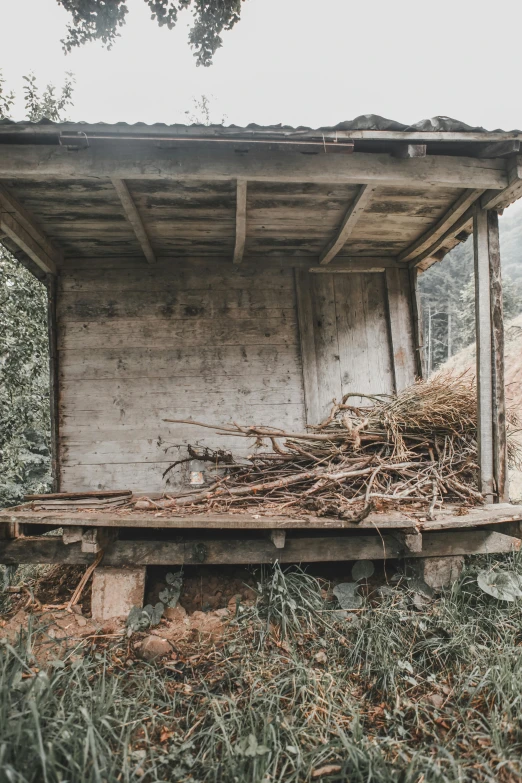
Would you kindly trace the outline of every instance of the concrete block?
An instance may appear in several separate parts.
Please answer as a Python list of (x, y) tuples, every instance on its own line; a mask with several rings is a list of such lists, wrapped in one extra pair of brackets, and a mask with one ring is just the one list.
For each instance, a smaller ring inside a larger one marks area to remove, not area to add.
[(98, 567), (93, 573), (92, 596), (92, 618), (98, 621), (103, 621), (117, 617), (127, 616), (133, 606), (142, 607), (144, 598), (146, 566), (132, 568)]
[(445, 557), (433, 557), (410, 559), (408, 561), (409, 568), (430, 587), (434, 590), (439, 590), (444, 587), (448, 587), (459, 578), (462, 572), (464, 561), (464, 556), (449, 556)]

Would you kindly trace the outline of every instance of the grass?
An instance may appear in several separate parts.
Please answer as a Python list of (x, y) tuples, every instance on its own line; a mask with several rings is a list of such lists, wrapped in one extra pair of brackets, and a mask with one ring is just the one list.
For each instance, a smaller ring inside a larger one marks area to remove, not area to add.
[[(364, 608), (349, 620), (339, 620), (323, 597), (324, 584), (297, 569), (266, 571), (259, 585), (259, 599), (255, 608), (239, 608), (226, 636), (213, 646), (195, 639), (169, 666), (148, 664), (133, 658), (132, 643), (122, 639), (110, 645), (102, 637), (42, 671), (34, 660), (35, 640), (44, 630), (33, 625), (15, 646), (4, 645), (0, 653), (0, 782), (13, 783), (180, 781), (223, 783), (270, 783), (319, 780), (356, 783), (447, 783), (474, 781), (512, 782), (522, 779), (522, 604), (500, 602), (480, 592), (476, 583), (476, 570), (485, 563), (474, 560), (452, 590), (418, 610), (404, 584), (379, 600), (366, 599)], [(513, 556), (508, 564), (522, 573), (522, 563)]]

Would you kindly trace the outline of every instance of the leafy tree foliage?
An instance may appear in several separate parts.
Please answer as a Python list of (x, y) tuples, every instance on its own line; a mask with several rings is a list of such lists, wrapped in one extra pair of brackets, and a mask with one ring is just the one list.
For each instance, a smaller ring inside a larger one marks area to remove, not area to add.
[(33, 122), (38, 120), (44, 117), (49, 120), (57, 122), (63, 119), (63, 115), (65, 110), (72, 105), (72, 98), (75, 80), (71, 73), (67, 73), (64, 84), (58, 94), (54, 85), (48, 83), (42, 92), (37, 85), (35, 76), (32, 72), (27, 76), (23, 77), (25, 84), (23, 89), (27, 119)]
[[(6, 251), (0, 247), (0, 506), (9, 505), (20, 501), (27, 492), (45, 491), (50, 485), (49, 361), (47, 327), (47, 295), (45, 287)], [(37, 121), (43, 117), (58, 121), (64, 119), (63, 113), (72, 102), (74, 78), (68, 73), (62, 88), (58, 90), (50, 84), (39, 90), (35, 77), (32, 73), (25, 77), (24, 97), (27, 119)], [(9, 115), (15, 100), (15, 95), (5, 90), (5, 82), (0, 72), (0, 119)]]
[[(222, 32), (230, 29), (240, 20), (241, 4), (242, 0), (144, 0), (151, 11), (151, 17), (158, 25), (173, 29), (177, 22), (180, 11), (191, 10), (194, 22), (189, 34), (189, 43), (194, 50), (198, 65), (209, 66), (215, 53), (222, 45)], [(67, 37), (63, 42), (65, 50), (69, 51), (90, 41), (98, 40), (110, 48), (119, 35), (118, 30), (125, 24), (129, 6), (125, 0), (57, 0), (72, 16)]]
[(50, 483), (49, 439), (50, 435), (49, 406), (49, 377), (46, 296), (45, 287), (24, 268), (4, 251), (0, 253), (0, 506), (19, 502), (24, 493), (30, 491), (44, 491)]

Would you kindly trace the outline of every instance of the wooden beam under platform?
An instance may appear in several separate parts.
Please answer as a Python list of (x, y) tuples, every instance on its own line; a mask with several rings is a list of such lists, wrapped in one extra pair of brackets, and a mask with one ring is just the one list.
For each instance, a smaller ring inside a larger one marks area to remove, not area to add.
[[(268, 538), (201, 538), (185, 540), (118, 540), (108, 544), (102, 562), (103, 566), (175, 565), (202, 564), (245, 564), (281, 562), (286, 563), (392, 559), (404, 557), (446, 557), (462, 555), (505, 553), (517, 551), (521, 543), (519, 538), (494, 531), (473, 530), (469, 531), (436, 532), (422, 535), (422, 549), (408, 545), (408, 541), (400, 541), (393, 535), (374, 535), (357, 536), (348, 534), (341, 536), (304, 538), (287, 536), (284, 548), (276, 548)], [(90, 564), (94, 555), (83, 551), (81, 542), (65, 544), (61, 538), (40, 536), (0, 541), (0, 564), (39, 563)]]

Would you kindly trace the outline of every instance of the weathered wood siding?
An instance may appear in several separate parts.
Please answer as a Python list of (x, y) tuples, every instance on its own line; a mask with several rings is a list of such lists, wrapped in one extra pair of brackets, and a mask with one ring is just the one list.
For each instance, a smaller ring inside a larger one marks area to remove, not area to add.
[(61, 490), (127, 488), (151, 492), (176, 487), (182, 475), (177, 469), (168, 485), (161, 475), (172, 462), (186, 456), (186, 443), (239, 450), (249, 454), (253, 441), (217, 436), (210, 430), (164, 423), (163, 418), (191, 418), (208, 422), (278, 423), (282, 427), (301, 429), (304, 425), (304, 405), (295, 302), (293, 270), (196, 262), (182, 266), (171, 263), (147, 267), (139, 261), (123, 261), (103, 268), (97, 264), (79, 263), (61, 276), (58, 301), (59, 333)]
[(326, 417), (335, 398), (338, 402), (346, 394), (356, 395), (349, 400), (354, 404), (368, 404), (359, 394), (388, 394), (406, 387), (415, 380), (415, 360), (410, 285), (408, 271), (403, 269), (389, 269), (381, 273), (326, 273), (316, 274), (296, 269), (296, 282), (305, 396), (308, 423), (317, 423)]
[(193, 419), (211, 423), (267, 423), (292, 431), (326, 416), (332, 401), (349, 392), (388, 393), (414, 380), (413, 330), (408, 272), (392, 269), (379, 273), (313, 273), (275, 265), (250, 264), (232, 265), (229, 259), (146, 265), (137, 258), (107, 262), (78, 261), (60, 276), (57, 300), (60, 403), (59, 429), (60, 487), (62, 491), (127, 488), (137, 491), (155, 492), (185, 486), (188, 470), (179, 468), (164, 478), (163, 473), (172, 462), (187, 457), (187, 444), (230, 449), (247, 455), (254, 447), (253, 441), (216, 435), (210, 430), (164, 422), (165, 418)]

